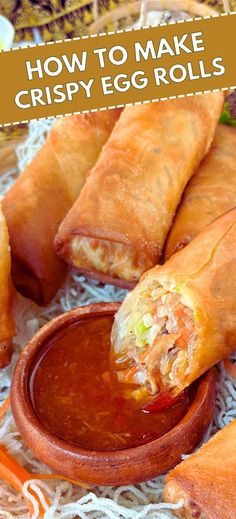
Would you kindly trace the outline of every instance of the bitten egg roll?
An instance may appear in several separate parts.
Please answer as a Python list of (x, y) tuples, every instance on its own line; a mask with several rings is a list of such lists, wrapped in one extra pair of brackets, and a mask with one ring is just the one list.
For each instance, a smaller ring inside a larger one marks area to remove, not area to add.
[(227, 126), (219, 125), (216, 131), (213, 143), (208, 154), (200, 165), (197, 171), (188, 183), (173, 223), (167, 242), (165, 252), (165, 259), (167, 259), (173, 254), (188, 244), (203, 228), (217, 217), (236, 206), (236, 129)]
[(171, 225), (174, 214), (186, 184), (210, 146), (223, 103), (224, 94), (220, 92), (182, 99), (145, 104), (125, 108), (76, 202), (60, 227), (55, 242), (56, 250), (61, 257), (85, 273), (104, 281), (130, 287), (138, 281), (142, 273), (159, 262), (166, 236)]
[(127, 295), (116, 316), (112, 332), (112, 355), (121, 380), (140, 383), (152, 395), (165, 391), (176, 396), (213, 365), (225, 358), (235, 350), (236, 336), (236, 209), (232, 209), (216, 220), (208, 226), (188, 245), (170, 258), (168, 262), (145, 273), (134, 290)]
[(77, 197), (87, 177), (90, 170), (96, 161), (103, 145), (107, 139), (120, 113), (119, 109), (72, 116), (59, 119), (51, 130), (45, 143), (33, 160), (6, 195), (3, 201), (3, 209), (9, 230), (12, 255), (12, 270), (13, 280), (18, 290), (24, 295), (32, 299), (39, 304), (47, 304), (52, 298), (64, 280), (66, 269), (65, 263), (56, 255), (53, 244), (54, 237), (61, 222)]
[(15, 297), (15, 292), (11, 277), (11, 262), (9, 242), (9, 237), (5, 219), (0, 205), (0, 284), (1, 289), (0, 292), (0, 368), (3, 368), (10, 362), (12, 353), (12, 340), (16, 332), (13, 314), (13, 305)]
[(214, 435), (201, 449), (187, 458), (170, 472), (165, 479), (164, 496), (166, 501), (176, 503), (183, 499), (183, 504), (180, 510), (174, 512), (184, 519), (235, 519), (236, 517), (236, 447), (236, 419), (233, 422)]

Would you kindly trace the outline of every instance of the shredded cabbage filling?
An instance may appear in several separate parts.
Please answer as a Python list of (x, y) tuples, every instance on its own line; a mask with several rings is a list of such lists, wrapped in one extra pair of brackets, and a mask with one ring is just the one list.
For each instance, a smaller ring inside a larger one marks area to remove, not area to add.
[(185, 375), (189, 374), (191, 367), (191, 361), (197, 338), (197, 333), (194, 323), (193, 311), (183, 303), (179, 294), (167, 290), (154, 284), (139, 293), (126, 316), (122, 315), (122, 327), (121, 323), (113, 328), (112, 341), (114, 346), (115, 362), (119, 380), (144, 385), (147, 389), (149, 394), (155, 394), (164, 389), (170, 389), (178, 385)]

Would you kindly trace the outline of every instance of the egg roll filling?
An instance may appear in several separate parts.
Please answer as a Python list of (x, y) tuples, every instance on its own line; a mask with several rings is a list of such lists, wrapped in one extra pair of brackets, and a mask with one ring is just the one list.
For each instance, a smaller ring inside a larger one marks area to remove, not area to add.
[(149, 394), (153, 395), (164, 390), (170, 390), (183, 382), (184, 377), (188, 375), (191, 369), (191, 361), (198, 337), (192, 309), (184, 303), (181, 296), (177, 293), (169, 291), (153, 282), (134, 299), (132, 298), (131, 306), (128, 310), (127, 314), (122, 316), (122, 324), (119, 319), (119, 325), (114, 324), (111, 338), (113, 347), (112, 362), (116, 370), (119, 380), (126, 382), (131, 382), (145, 386)]
[(110, 272), (111, 276), (121, 278), (130, 281), (138, 281), (142, 273), (152, 267), (151, 262), (141, 255), (140, 251), (136, 251), (124, 244), (101, 239), (98, 239), (87, 237), (76, 236), (71, 243), (71, 250), (72, 262), (77, 268), (81, 268), (92, 271), (95, 269), (97, 272), (104, 273)]

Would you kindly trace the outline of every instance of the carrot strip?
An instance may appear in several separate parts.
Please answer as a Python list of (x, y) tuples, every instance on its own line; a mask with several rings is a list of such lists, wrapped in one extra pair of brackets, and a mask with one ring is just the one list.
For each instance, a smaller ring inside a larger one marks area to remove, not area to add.
[(148, 356), (150, 352), (150, 347), (146, 347), (145, 352), (144, 350), (141, 354), (140, 352), (139, 359), (141, 362), (145, 361)]
[[(3, 464), (11, 470), (15, 472), (19, 478), (24, 479), (31, 479), (33, 478), (31, 476), (26, 469), (19, 464), (13, 457), (13, 456), (8, 453), (5, 447), (6, 446), (1, 445), (0, 448), (0, 463)], [(30, 476), (30, 478), (29, 478), (29, 474)]]
[(180, 336), (181, 337), (178, 337), (175, 341), (176, 346), (180, 347), (179, 348), (184, 350), (185, 348), (186, 350), (187, 345), (186, 340), (184, 338)]
[[(59, 474), (31, 474), (14, 459), (6, 450), (4, 446), (0, 446), (0, 477), (6, 481), (18, 492), (22, 494), (24, 498), (29, 509), (30, 515), (34, 512), (32, 503), (23, 493), (22, 488), (24, 483), (29, 480), (34, 479), (42, 480), (53, 479), (58, 479), (67, 481), (75, 485), (88, 489), (91, 487), (67, 477)], [(40, 518), (44, 516), (45, 510), (42, 504), (38, 499), (38, 496), (30, 488), (30, 491), (35, 498), (38, 502), (40, 514)], [(49, 507), (50, 505), (50, 501), (48, 497), (44, 495), (46, 501)]]
[[(29, 509), (31, 516), (34, 512), (32, 502), (23, 494), (22, 488), (25, 482), (31, 479), (34, 479), (34, 474), (31, 474), (23, 467), (6, 451), (5, 447), (1, 445), (0, 448), (0, 477), (6, 481), (17, 491), (22, 494), (24, 498)], [(30, 491), (38, 502), (40, 514), (40, 517), (43, 517), (45, 510), (40, 501), (38, 501), (38, 497), (31, 489)], [(50, 506), (50, 500), (45, 496), (46, 501)]]
[(8, 409), (10, 406), (10, 396), (8, 396), (3, 404), (0, 408), (0, 421), (1, 421), (5, 413)]
[[(32, 516), (34, 512), (33, 504), (32, 503), (27, 497), (23, 495), (22, 489), (23, 485), (28, 478), (28, 476), (26, 480), (19, 479), (16, 474), (10, 470), (7, 466), (1, 463), (0, 464), (0, 477), (3, 479), (10, 485), (18, 492), (22, 494), (29, 510), (30, 516)], [(41, 517), (43, 517), (42, 512), (42, 507), (41, 505), (40, 516)]]
[[(52, 479), (57, 479), (64, 480), (81, 487), (88, 489), (90, 487), (86, 485), (62, 475), (54, 474), (31, 474), (13, 458), (13, 456), (7, 452), (6, 447), (0, 444), (0, 477), (4, 480), (23, 496), (29, 511), (31, 517), (34, 512), (34, 507), (31, 501), (23, 494), (23, 486), (26, 481), (33, 479), (43, 480)], [(37, 494), (31, 489), (28, 490), (37, 501), (39, 508), (39, 517), (43, 518), (46, 511)], [(9, 395), (0, 409), (0, 422), (10, 405), (10, 398)], [(49, 498), (44, 494), (45, 500), (49, 507), (51, 503)]]
[(184, 307), (181, 307), (177, 308), (174, 312), (176, 319), (182, 319), (185, 315), (184, 311)]
[(129, 380), (134, 376), (137, 371), (137, 367), (135, 366), (133, 366), (126, 371), (124, 373), (126, 379)]
[(225, 359), (224, 361), (224, 365), (225, 369), (232, 377), (236, 379), (236, 364), (235, 364), (231, 361), (229, 359)]
[(90, 486), (84, 483), (79, 482), (75, 480), (59, 474), (35, 474), (31, 476), (35, 477), (34, 478), (42, 480), (51, 479), (55, 479), (64, 480), (68, 482), (77, 486), (79, 486), (88, 490), (91, 488)]

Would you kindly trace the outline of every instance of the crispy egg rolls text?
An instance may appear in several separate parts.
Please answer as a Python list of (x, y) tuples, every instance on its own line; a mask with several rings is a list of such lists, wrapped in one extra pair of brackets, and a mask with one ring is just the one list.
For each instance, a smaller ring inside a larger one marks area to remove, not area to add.
[[(232, 209), (216, 220), (208, 226), (188, 245), (176, 254), (166, 263), (147, 272), (133, 291), (129, 293), (117, 313), (112, 333), (112, 348), (117, 366), (124, 381), (128, 380), (142, 385), (153, 395), (166, 390), (176, 396), (212, 366), (226, 357), (235, 350), (236, 336), (236, 209)], [(128, 374), (132, 365), (134, 368), (133, 379), (129, 380)]]
[(186, 184), (210, 146), (223, 103), (222, 92), (188, 98), (129, 107), (125, 108), (78, 199), (62, 224), (55, 241), (56, 250), (61, 257), (84, 272), (105, 281), (116, 283), (125, 286), (133, 286), (143, 272), (155, 265), (159, 261), (165, 239), (171, 225), (174, 214)]
[(119, 109), (105, 111), (62, 118), (57, 121), (49, 134), (46, 142), (33, 160), (6, 195), (3, 201), (3, 210), (6, 218), (9, 231), (12, 254), (12, 271), (14, 283), (19, 291), (39, 304), (47, 304), (52, 298), (63, 281), (66, 273), (66, 265), (55, 253), (53, 241), (59, 225), (77, 197), (86, 179), (113, 127), (120, 113)]
[(13, 314), (13, 307), (15, 296), (15, 292), (11, 277), (11, 262), (9, 242), (9, 237), (5, 219), (0, 206), (0, 251), (1, 249), (0, 258), (0, 288), (1, 286), (0, 295), (0, 368), (3, 368), (10, 362), (12, 353), (12, 340), (16, 332)]
[(173, 254), (188, 244), (203, 228), (217, 217), (236, 206), (236, 129), (226, 126), (218, 125), (211, 149), (188, 184), (174, 220), (167, 242), (165, 253), (165, 259), (167, 259)]
[(175, 511), (179, 516), (185, 519), (235, 519), (236, 517), (236, 448), (236, 419), (233, 422), (214, 435), (200, 450), (193, 454), (172, 470), (165, 479), (164, 495), (165, 501), (176, 503), (183, 499), (183, 505), (181, 509)]

